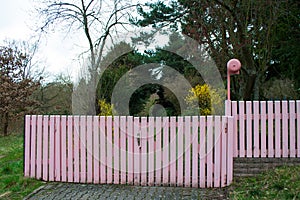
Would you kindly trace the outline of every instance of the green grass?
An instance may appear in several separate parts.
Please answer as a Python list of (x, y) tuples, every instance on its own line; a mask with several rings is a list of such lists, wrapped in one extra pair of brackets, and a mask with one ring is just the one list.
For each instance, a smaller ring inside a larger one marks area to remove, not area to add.
[(232, 185), (233, 191), (231, 192), (230, 199), (269, 199), (300, 199), (300, 166), (295, 166), (293, 167), (280, 167), (262, 174), (256, 177), (243, 178), (236, 182)]
[(25, 178), (23, 174), (23, 135), (11, 135), (6, 137), (0, 136), (0, 199), (22, 199), (44, 183), (33, 179)]

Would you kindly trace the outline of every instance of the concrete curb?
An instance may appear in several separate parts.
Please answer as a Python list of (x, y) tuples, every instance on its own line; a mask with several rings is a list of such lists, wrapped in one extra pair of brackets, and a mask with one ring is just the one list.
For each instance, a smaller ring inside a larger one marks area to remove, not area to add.
[(52, 183), (42, 182), (45, 184), (36, 189), (31, 193), (24, 198), (23, 199), (23, 200), (27, 200), (32, 197), (38, 193), (42, 190), (46, 188), (47, 187), (49, 187), (49, 183), (50, 184)]

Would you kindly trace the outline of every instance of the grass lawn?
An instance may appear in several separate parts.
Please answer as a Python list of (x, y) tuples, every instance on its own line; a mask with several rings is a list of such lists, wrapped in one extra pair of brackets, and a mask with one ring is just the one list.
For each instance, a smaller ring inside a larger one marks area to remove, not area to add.
[(300, 199), (300, 166), (295, 166), (293, 167), (281, 167), (274, 169), (255, 177), (244, 178), (236, 182), (231, 186), (233, 191), (231, 193), (230, 199), (274, 199), (282, 200), (289, 199)]
[(44, 183), (42, 182), (27, 178), (24, 178), (23, 173), (23, 135), (11, 135), (6, 137), (0, 136), (0, 199), (22, 199)]

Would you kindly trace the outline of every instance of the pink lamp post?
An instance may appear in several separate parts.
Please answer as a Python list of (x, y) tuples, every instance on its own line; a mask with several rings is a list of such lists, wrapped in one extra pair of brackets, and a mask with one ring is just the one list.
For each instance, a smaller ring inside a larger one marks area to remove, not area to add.
[(239, 74), (240, 72), (241, 64), (239, 60), (237, 59), (232, 59), (228, 61), (227, 66), (227, 97), (230, 102), (230, 75)]

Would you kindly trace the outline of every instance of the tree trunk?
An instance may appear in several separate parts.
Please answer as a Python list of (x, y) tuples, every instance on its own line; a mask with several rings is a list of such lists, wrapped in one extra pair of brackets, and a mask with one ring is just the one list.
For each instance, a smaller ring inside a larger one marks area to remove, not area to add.
[(256, 74), (249, 74), (246, 85), (244, 91), (243, 100), (252, 100), (252, 96), (254, 87), (255, 86), (256, 78), (257, 78)]
[(8, 135), (8, 131), (9, 117), (8, 113), (5, 113), (4, 116), (4, 120), (3, 118), (4, 124), (3, 122), (4, 126), (3, 130), (4, 136), (7, 136)]

